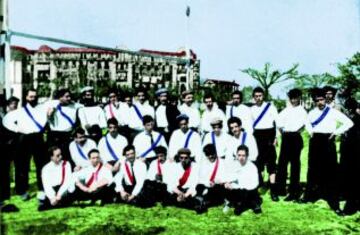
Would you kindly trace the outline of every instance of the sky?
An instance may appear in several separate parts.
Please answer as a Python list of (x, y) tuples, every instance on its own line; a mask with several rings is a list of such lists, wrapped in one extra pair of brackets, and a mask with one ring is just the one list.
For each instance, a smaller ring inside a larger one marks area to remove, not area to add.
[[(201, 79), (209, 78), (236, 81), (243, 87), (249, 85), (256, 86), (256, 82), (240, 71), (249, 67), (260, 69), (269, 61), (275, 69), (286, 70), (296, 63), (300, 64), (299, 69), (301, 73), (317, 74), (327, 72), (337, 74), (336, 63), (344, 62), (360, 49), (360, 0), (193, 0), (69, 0), (9, 0), (9, 25), (12, 30), (27, 33), (110, 47), (120, 47), (136, 51), (142, 49), (169, 51), (176, 51), (187, 45), (194, 50), (201, 62), (200, 73)], [(14, 37), (11, 44), (35, 49), (44, 44), (57, 48), (63, 45)], [(279, 84), (270, 91), (276, 96), (284, 97), (288, 84)], [(185, 11), (188, 4), (191, 9), (190, 17), (186, 18)]]

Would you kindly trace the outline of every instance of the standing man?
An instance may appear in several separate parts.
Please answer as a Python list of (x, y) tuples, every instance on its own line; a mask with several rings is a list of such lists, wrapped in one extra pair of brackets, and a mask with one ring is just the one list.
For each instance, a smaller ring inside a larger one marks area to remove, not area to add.
[(136, 94), (136, 100), (133, 105), (138, 115), (143, 117), (146, 115), (148, 115), (152, 117), (153, 118), (155, 118), (155, 112), (154, 107), (149, 104), (148, 96), (147, 92), (144, 88), (140, 87), (142, 88), (138, 88)]
[(175, 105), (171, 105), (169, 101), (168, 100), (168, 92), (166, 88), (162, 88), (156, 91), (156, 95), (158, 98), (159, 103), (160, 103), (156, 109), (156, 130), (160, 132), (164, 136), (167, 143), (169, 143), (170, 137), (173, 131), (178, 128), (178, 124), (176, 120), (176, 117), (181, 114)]
[(258, 146), (259, 154), (257, 160), (257, 166), (259, 171), (260, 181), (261, 186), (263, 182), (263, 178), (262, 174), (266, 166), (269, 175), (271, 199), (274, 201), (278, 201), (279, 199), (276, 190), (275, 179), (276, 181), (276, 152), (275, 148), (276, 142), (276, 134), (275, 121), (278, 115), (277, 111), (274, 105), (269, 102), (264, 102), (264, 91), (261, 87), (256, 87), (253, 91), (253, 97), (255, 101), (255, 105), (251, 106), (251, 111), (254, 122), (253, 123), (254, 135)]
[(125, 124), (125, 116), (124, 112), (125, 112), (124, 108), (125, 108), (123, 103), (120, 101), (119, 100), (119, 94), (117, 89), (110, 89), (108, 92), (108, 100), (109, 98), (108, 104), (104, 107), (105, 117), (106, 115), (106, 120), (108, 120), (112, 118), (115, 118), (118, 122), (120, 126), (124, 126)]
[(335, 99), (337, 91), (338, 90), (333, 87), (329, 86), (324, 86), (324, 89), (323, 87), (325, 94), (326, 104), (332, 108), (336, 108), (336, 109), (340, 110), (340, 107), (335, 103)]
[(232, 117), (237, 117), (242, 121), (243, 127), (247, 133), (253, 133), (253, 119), (250, 108), (242, 103), (243, 99), (243, 95), (241, 91), (237, 90), (232, 93), (232, 104), (228, 106), (227, 105), (226, 114), (227, 119), (231, 118)]
[(124, 95), (124, 100), (126, 109), (125, 116), (125, 123), (126, 125), (124, 133), (125, 133), (129, 143), (132, 143), (135, 136), (143, 130), (143, 115), (140, 111), (138, 107), (133, 104), (133, 94), (130, 92), (125, 92)]
[(338, 181), (337, 174), (338, 170), (337, 156), (335, 142), (335, 136), (342, 134), (353, 126), (353, 122), (345, 115), (339, 111), (326, 105), (325, 92), (323, 89), (314, 89), (312, 94), (316, 107), (308, 113), (308, 117), (309, 121), (306, 127), (311, 136), (309, 144), (309, 154), (308, 165), (307, 184), (305, 193), (302, 202), (314, 202), (323, 197), (327, 202), (332, 210), (339, 214), (343, 214), (339, 208), (339, 199), (337, 191), (338, 187), (337, 183)]
[(18, 134), (19, 139), (18, 144), (18, 151), (16, 155), (15, 164), (18, 169), (15, 172), (15, 189), (17, 194), (21, 196), (23, 200), (28, 200), (29, 196), (28, 192), (29, 186), (29, 178), (30, 162), (31, 156), (33, 156), (36, 168), (37, 184), (39, 192), (38, 197), (39, 199), (44, 198), (43, 187), (41, 179), (41, 169), (46, 163), (46, 147), (43, 136), (47, 122), (47, 110), (45, 105), (38, 105), (37, 94), (36, 90), (30, 88), (26, 93), (25, 101), (23, 107), (14, 111), (8, 113), (4, 118), (3, 123), (6, 128), (11, 131)]
[(218, 157), (224, 160), (228, 151), (227, 149), (229, 146), (228, 144), (230, 140), (230, 136), (224, 131), (223, 130), (223, 123), (222, 119), (216, 118), (212, 120), (210, 124), (212, 128), (212, 131), (206, 134), (203, 141), (203, 146), (205, 146), (211, 143), (214, 147)]
[(143, 131), (136, 136), (133, 143), (135, 147), (136, 152), (138, 153), (140, 158), (145, 162), (148, 167), (150, 164), (156, 157), (154, 150), (157, 146), (163, 146), (167, 148), (167, 145), (164, 136), (158, 132), (154, 131), (154, 120), (151, 116), (147, 115), (146, 114), (143, 118), (144, 131)]
[(190, 149), (191, 153), (193, 153), (193, 157), (194, 157), (196, 162), (199, 164), (202, 158), (201, 145), (201, 139), (199, 134), (195, 131), (189, 128), (188, 123), (189, 125), (189, 118), (186, 114), (182, 114), (177, 117), (177, 120), (179, 125), (179, 129), (175, 130), (172, 135), (170, 139), (169, 146), (169, 157), (172, 161), (177, 154), (178, 150), (182, 148), (186, 148)]
[(189, 91), (184, 91), (182, 94), (182, 99), (183, 103), (179, 108), (180, 113), (183, 114), (187, 115), (189, 118), (189, 127), (197, 131), (199, 131), (200, 123), (200, 114), (199, 110), (195, 107), (193, 105), (194, 100), (193, 99), (193, 92)]
[[(226, 123), (226, 118), (224, 112), (220, 109), (218, 107), (216, 103), (214, 105), (214, 98), (212, 94), (205, 94), (203, 100), (205, 104), (206, 108), (202, 115), (201, 120), (201, 130), (203, 134), (204, 135), (212, 131), (212, 129), (211, 122), (215, 119), (219, 119), (223, 122), (221, 123)], [(227, 127), (225, 127), (223, 132), (227, 132)]]

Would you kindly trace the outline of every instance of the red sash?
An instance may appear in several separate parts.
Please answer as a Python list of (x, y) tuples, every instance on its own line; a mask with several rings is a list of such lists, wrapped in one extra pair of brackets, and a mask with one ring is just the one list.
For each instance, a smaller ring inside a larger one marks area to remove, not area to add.
[(161, 164), (159, 160), (157, 160), (157, 169), (158, 175), (162, 175)]
[(213, 184), (217, 173), (217, 172), (219, 164), (219, 159), (217, 159), (212, 173), (210, 178), (210, 182), (213, 182)]
[(61, 181), (60, 186), (63, 185), (65, 179), (66, 169), (66, 165), (67, 161), (65, 160), (63, 160), (62, 167), (62, 177)]
[(134, 184), (134, 176), (133, 176), (129, 167), (127, 163), (125, 163), (125, 169), (128, 177), (132, 185)]
[(109, 103), (109, 110), (111, 118), (114, 118), (115, 116), (113, 112), (112, 105), (112, 103)]
[(181, 187), (186, 183), (190, 175), (191, 171), (191, 166), (187, 168), (180, 179), (179, 180), (179, 185), (177, 186)]
[(95, 172), (92, 173), (92, 175), (86, 184), (87, 187), (91, 186), (92, 183), (97, 180), (98, 174), (101, 168), (102, 168), (102, 164), (101, 162), (98, 168)]

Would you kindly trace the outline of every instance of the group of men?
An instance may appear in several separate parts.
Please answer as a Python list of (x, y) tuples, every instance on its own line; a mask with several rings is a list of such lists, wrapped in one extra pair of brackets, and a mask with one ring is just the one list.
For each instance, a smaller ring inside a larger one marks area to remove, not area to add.
[[(242, 103), (242, 92), (232, 91), (232, 99), (223, 111), (210, 94), (205, 94), (203, 100), (205, 108), (201, 114), (194, 102), (193, 92), (186, 91), (181, 94), (181, 105), (163, 88), (156, 92), (158, 106), (154, 108), (149, 102), (146, 89), (137, 89), (135, 93), (125, 92), (120, 94), (115, 88), (108, 92), (108, 104), (103, 108), (95, 102), (93, 87), (84, 87), (80, 103), (73, 102), (69, 90), (60, 88), (55, 99), (38, 105), (36, 90), (28, 90), (23, 107), (17, 108), (18, 99), (13, 98), (8, 101), (8, 111), (2, 120), (1, 141), (4, 155), (1, 159), (1, 172), (0, 203), (10, 198), (10, 183), (9, 170), (12, 159), (15, 166), (15, 192), (25, 200), (29, 200), (29, 174), (30, 160), (33, 155), (36, 168), (39, 205), (39, 210), (68, 205), (74, 201), (87, 200), (101, 200), (102, 204), (116, 202), (127, 203), (146, 208), (160, 201), (164, 206), (171, 205), (192, 209), (200, 213), (205, 212), (209, 206), (224, 204), (225, 212), (232, 205), (237, 215), (248, 209), (260, 214), (262, 200), (258, 192), (259, 187), (264, 187), (264, 169), (268, 172), (270, 196), (273, 201), (279, 201), (279, 196), (286, 196), (285, 201), (314, 202), (321, 198), (327, 201), (330, 207), (338, 214), (352, 214), (359, 210), (359, 195), (350, 184), (339, 190), (340, 181), (351, 180), (359, 166), (359, 161), (349, 149), (355, 148), (358, 154), (359, 116), (356, 111), (357, 103), (350, 102), (348, 116), (332, 107), (334, 89), (314, 89), (312, 96), (316, 106), (308, 114), (301, 104), (301, 90), (293, 89), (288, 92), (289, 105), (279, 113), (273, 104), (264, 100), (264, 90), (258, 87), (253, 90), (254, 103), (251, 107)], [(302, 132), (304, 128), (310, 135), (307, 183), (303, 198), (300, 182), (300, 157), (303, 146)], [(341, 145), (342, 163), (338, 166), (335, 142), (335, 136), (344, 134)], [(342, 211), (338, 204), (341, 198), (347, 199), (346, 207)], [(280, 154), (277, 165), (276, 146), (281, 136)], [(290, 162), (290, 183), (287, 189), (287, 175)], [(343, 177), (338, 177), (340, 168)]]

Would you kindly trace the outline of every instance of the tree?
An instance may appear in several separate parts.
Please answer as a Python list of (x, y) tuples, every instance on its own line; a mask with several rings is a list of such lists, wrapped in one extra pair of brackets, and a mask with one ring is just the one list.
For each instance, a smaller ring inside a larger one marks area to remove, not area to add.
[(285, 82), (284, 81), (296, 78), (298, 76), (298, 72), (297, 69), (299, 65), (298, 64), (294, 64), (291, 68), (283, 72), (279, 70), (272, 70), (270, 69), (271, 65), (270, 63), (266, 63), (263, 70), (257, 70), (252, 68), (248, 68), (241, 71), (247, 74), (252, 78), (258, 81), (265, 92), (265, 98), (267, 99), (269, 96), (269, 90), (271, 86), (278, 83)]
[(327, 85), (330, 80), (335, 78), (334, 76), (328, 73), (323, 73), (325, 74), (315, 74), (311, 75), (307, 74), (303, 74), (295, 78), (295, 86), (300, 89), (307, 91), (308, 91), (312, 88), (317, 87), (321, 87), (325, 85)]

